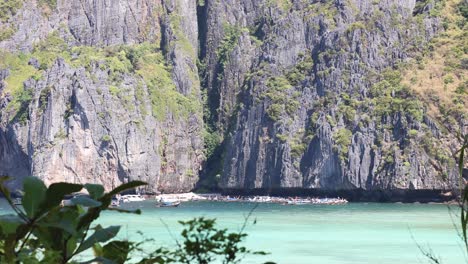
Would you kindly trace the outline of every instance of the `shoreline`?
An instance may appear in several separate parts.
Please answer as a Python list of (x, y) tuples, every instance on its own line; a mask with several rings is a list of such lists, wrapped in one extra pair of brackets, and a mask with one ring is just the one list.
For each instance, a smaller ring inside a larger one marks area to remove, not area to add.
[(458, 197), (452, 192), (448, 190), (411, 190), (405, 189), (383, 190), (369, 190), (359, 189), (337, 190), (312, 189), (298, 188), (271, 188), (269, 189), (263, 188), (261, 189), (224, 189), (220, 190), (220, 194), (224, 196), (256, 196), (287, 197), (316, 197), (320, 198), (335, 197), (340, 197), (345, 199), (350, 202), (367, 202), (390, 203), (418, 203), (455, 203)]
[(175, 194), (162, 194), (154, 197), (157, 202), (162, 203), (169, 203), (167, 204), (178, 202), (199, 201), (222, 202), (239, 202), (262, 203), (271, 203), (287, 205), (303, 205), (307, 204), (320, 205), (336, 205), (345, 204), (349, 202), (347, 200), (339, 197), (324, 198), (314, 197), (289, 197), (267, 196), (235, 196), (223, 195), (219, 193), (201, 194), (197, 194), (190, 192), (191, 193)]
[(226, 189), (219, 192), (205, 193), (195, 193), (197, 192), (150, 195), (147, 198), (159, 200), (160, 199), (186, 201), (198, 201), (203, 200), (225, 202), (268, 202), (272, 200), (278, 203), (284, 203), (290, 201), (309, 200), (328, 200), (364, 203), (368, 202), (373, 203), (393, 203), (450, 204), (458, 204), (457, 197), (451, 192), (436, 190), (375, 190), (371, 191), (363, 190), (330, 190), (308, 189), (294, 189), (268, 190), (260, 189), (250, 190)]

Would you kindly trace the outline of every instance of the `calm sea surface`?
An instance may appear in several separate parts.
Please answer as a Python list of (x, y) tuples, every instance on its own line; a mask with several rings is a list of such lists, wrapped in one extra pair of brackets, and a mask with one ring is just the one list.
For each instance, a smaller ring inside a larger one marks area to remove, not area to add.
[[(418, 244), (424, 248), (430, 248), (434, 254), (442, 259), (442, 263), (466, 263), (461, 244), (453, 223), (458, 223), (458, 217), (452, 214), (456, 212), (456, 206), (453, 213), (444, 205), (351, 203), (347, 205), (333, 206), (318, 206), (314, 205), (288, 206), (273, 204), (260, 204), (253, 213), (246, 230), (249, 235), (246, 242), (247, 247), (254, 250), (270, 251), (270, 255), (258, 257), (246, 257), (242, 263), (260, 263), (271, 260), (280, 263), (320, 263), (328, 264), (375, 263), (389, 264), (400, 263), (428, 263), (418, 248)], [(245, 217), (254, 204), (248, 203), (200, 202), (187, 202), (176, 208), (156, 208), (151, 200), (145, 202), (124, 204), (124, 208), (140, 208), (144, 211), (142, 215), (123, 214), (114, 212), (106, 212), (99, 222), (104, 225), (122, 225), (119, 237), (137, 240), (144, 238), (155, 238), (154, 247), (162, 245), (172, 247), (181, 230), (178, 220), (186, 220), (199, 216), (217, 219), (220, 226), (236, 231), (242, 226)], [(5, 213), (5, 205), (2, 201), (0, 211)], [(258, 222), (253, 225), (254, 218)], [(143, 234), (136, 234), (139, 230)]]

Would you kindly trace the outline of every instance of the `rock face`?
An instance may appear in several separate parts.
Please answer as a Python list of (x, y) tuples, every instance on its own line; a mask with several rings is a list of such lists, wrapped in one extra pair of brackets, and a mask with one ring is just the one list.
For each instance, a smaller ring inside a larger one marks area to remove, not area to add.
[[(116, 71), (111, 69), (113, 64), (97, 59), (81, 65), (75, 63), (74, 58), (85, 55), (70, 52), (71, 60), (62, 59), (60, 55), (47, 66), (39, 66), (36, 57), (40, 60), (45, 51), (37, 50), (37, 44), (46, 41), (45, 46), (54, 45), (53, 41), (48, 40), (52, 34), (65, 41), (65, 47), (93, 46), (95, 50), (122, 44), (154, 43), (165, 47), (165, 51), (156, 51), (156, 55), (166, 56), (167, 72), (162, 69), (162, 74), (167, 74), (170, 86), (174, 87), (173, 95), (200, 105), (200, 92), (194, 54), (198, 48), (195, 3), (184, 1), (179, 6), (173, 1), (155, 1), (147, 0), (125, 1), (58, 1), (56, 6), (39, 5), (36, 1), (26, 1), (5, 24), (16, 28), (16, 32), (11, 38), (0, 42), (0, 47), (11, 52), (19, 51), (32, 52), (31, 65), (39, 68), (38, 77), (28, 78), (14, 92), (11, 78), (16, 72), (4, 70), (0, 77), (7, 89), (3, 89), (0, 135), (0, 174), (12, 176), (19, 180), (10, 183), (17, 188), (21, 178), (28, 175), (35, 175), (49, 183), (58, 181), (103, 183), (108, 189), (130, 180), (142, 180), (150, 183), (144, 192), (179, 192), (192, 189), (198, 179), (197, 175), (204, 159), (202, 134), (203, 124), (201, 110), (191, 111), (183, 117), (168, 109), (166, 103), (155, 103), (151, 97), (161, 97), (162, 102), (168, 100), (169, 92), (152, 95), (143, 74), (137, 74), (136, 69), (129, 71)], [(17, 94), (29, 94), (25, 109), (9, 107), (11, 97), (21, 97)], [(153, 93), (163, 88), (161, 84), (156, 84)], [(163, 114), (155, 118), (155, 108)], [(16, 118), (21, 110), (26, 118)], [(103, 60), (113, 59), (106, 55)], [(192, 54), (187, 54), (187, 49), (192, 50)], [(178, 40), (178, 34), (184, 38)]]
[[(202, 180), (212, 178), (222, 189), (315, 188), (328, 190), (349, 189), (379, 190), (396, 189), (450, 189), (457, 184), (457, 171), (452, 155), (458, 145), (451, 135), (460, 128), (452, 124), (448, 130), (428, 113), (428, 107), (403, 82), (406, 64), (413, 63), (414, 58), (427, 56), (430, 41), (443, 30), (441, 19), (437, 14), (441, 7), (438, 1), (411, 1), (335, 0), (331, 1), (277, 0), (202, 1), (188, 0), (59, 0), (55, 6), (47, 1), (12, 0), (10, 6), (0, 5), (0, 69), (0, 174), (13, 176), (12, 187), (17, 189), (23, 176), (35, 175), (49, 182), (59, 181), (103, 183), (108, 189), (126, 181), (139, 179), (150, 183), (144, 192), (179, 192), (191, 190), (199, 180), (199, 174), (203, 167)], [(206, 164), (206, 153), (211, 156)]]
[[(222, 158), (221, 187), (229, 189), (280, 188), (361, 189), (447, 189), (457, 183), (452, 154), (457, 144), (442, 132), (442, 125), (435, 122), (427, 115), (422, 103), (401, 85), (399, 64), (407, 63), (425, 49), (430, 40), (442, 30), (440, 19), (431, 15), (437, 6), (423, 1), (338, 1), (207, 1), (207, 19), (206, 52), (208, 92), (219, 97), (211, 106), (216, 109), (215, 126), (225, 131), (225, 151)], [(233, 34), (237, 34), (233, 46), (228, 46)], [(220, 34), (220, 28), (224, 28), (224, 34)]]

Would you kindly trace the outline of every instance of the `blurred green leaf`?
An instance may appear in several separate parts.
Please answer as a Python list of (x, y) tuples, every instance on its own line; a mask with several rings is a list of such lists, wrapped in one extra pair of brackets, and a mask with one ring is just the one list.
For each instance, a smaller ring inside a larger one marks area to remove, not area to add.
[(93, 199), (97, 199), (101, 198), (104, 193), (104, 188), (102, 185), (96, 184), (85, 184), (84, 186), (87, 190), (89, 194)]
[(46, 223), (42, 223), (38, 224), (38, 226), (45, 227), (51, 227), (61, 229), (67, 232), (72, 235), (76, 234), (76, 232), (72, 222), (66, 220), (62, 220), (58, 222)]
[(25, 223), (24, 220), (17, 215), (12, 214), (9, 214), (5, 215), (1, 215), (0, 218), (0, 227), (3, 235), (15, 234), (18, 227), (23, 224)]
[(114, 189), (108, 193), (107, 193), (98, 200), (102, 202), (102, 207), (103, 209), (107, 209), (111, 203), (111, 200), (113, 196), (127, 190), (133, 189), (139, 186), (147, 185), (147, 183), (140, 181), (133, 181), (121, 185)]
[(71, 202), (76, 205), (81, 205), (87, 207), (97, 207), (101, 206), (102, 203), (100, 202), (85, 196), (79, 196), (71, 199)]
[(56, 206), (59, 206), (65, 195), (71, 194), (77, 192), (79, 192), (83, 187), (82, 185), (78, 184), (73, 184), (69, 183), (59, 182), (60, 183), (55, 183), (51, 184), (47, 190), (46, 195), (46, 201), (44, 204), (43, 209), (46, 210)]
[(95, 227), (95, 232), (85, 240), (77, 250), (76, 253), (77, 254), (86, 250), (90, 248), (96, 243), (106, 242), (116, 236), (120, 229), (120, 226), (111, 226), (107, 228), (103, 228), (99, 225)]
[(99, 244), (94, 244), (92, 248), (93, 250), (94, 256), (97, 257), (102, 257), (103, 255), (103, 247)]
[(44, 201), (46, 197), (46, 193), (47, 189), (42, 180), (38, 178), (34, 177), (26, 177), (23, 182), (24, 195), (22, 199), (22, 204), (25, 211), (28, 217), (34, 218), (39, 211), (41, 206)]
[(117, 208), (111, 208), (113, 207), (107, 209), (107, 210), (120, 212), (121, 213), (128, 213), (137, 214), (141, 214), (141, 210), (139, 209), (132, 210), (128, 210)]
[(77, 247), (78, 246), (77, 244), (78, 240), (77, 237), (73, 236), (67, 241), (66, 249), (67, 253), (67, 255), (71, 255)]
[(131, 244), (129, 241), (111, 241), (102, 248), (102, 256), (106, 259), (110, 260), (118, 264), (123, 264), (127, 259), (129, 252)]
[(140, 186), (147, 185), (147, 183), (140, 181), (130, 181), (132, 182), (125, 183), (119, 186), (107, 194), (105, 195), (111, 197), (124, 191), (128, 190), (133, 189)]
[(97, 257), (93, 259), (88, 261), (83, 262), (79, 262), (79, 264), (93, 264), (97, 263), (102, 264), (116, 264), (116, 263), (110, 260), (106, 259), (102, 257)]
[(10, 199), (10, 192), (7, 187), (6, 189), (5, 182), (11, 179), (9, 176), (4, 176), (0, 177), (0, 190), (4, 195), (7, 199)]

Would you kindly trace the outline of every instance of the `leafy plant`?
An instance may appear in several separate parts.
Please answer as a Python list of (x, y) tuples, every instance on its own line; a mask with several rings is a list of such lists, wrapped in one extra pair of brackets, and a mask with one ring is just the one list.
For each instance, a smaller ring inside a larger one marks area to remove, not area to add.
[(234, 25), (224, 24), (224, 36), (216, 52), (220, 66), (218, 78), (223, 79), (224, 70), (228, 63), (230, 54), (233, 51), (237, 44), (238, 40), (242, 33), (239, 27)]
[(39, 0), (39, 4), (48, 6), (49, 8), (54, 9), (57, 7), (57, 0)]
[(289, 83), (295, 86), (296, 86), (301, 83), (300, 82), (306, 78), (306, 74), (312, 69), (314, 63), (312, 58), (310, 54), (306, 54), (300, 53), (298, 56), (296, 65), (289, 71), (286, 74), (286, 78), (288, 79)]
[[(94, 184), (74, 184), (61, 182), (52, 184), (47, 188), (41, 179), (33, 177), (24, 178), (22, 203), (22, 207), (16, 206), (5, 183), (10, 178), (0, 177), (0, 190), (15, 213), (0, 215), (0, 263), (95, 263), (116, 264), (133, 262), (138, 264), (169, 263), (195, 263), (204, 264), (219, 260), (223, 263), (239, 263), (246, 254), (266, 255), (261, 251), (252, 252), (240, 244), (247, 235), (244, 231), (247, 221), (253, 210), (249, 214), (240, 231), (231, 233), (224, 229), (217, 228), (215, 219), (196, 218), (188, 221), (179, 221), (185, 228), (182, 233), (183, 242), (177, 242), (177, 249), (171, 250), (161, 247), (136, 260), (132, 259), (132, 252), (145, 253), (141, 246), (150, 240), (135, 242), (124, 240), (113, 240), (120, 230), (120, 226), (114, 226), (104, 227), (100, 225), (92, 225), (104, 210), (112, 210), (124, 213), (130, 213), (141, 214), (140, 209), (131, 211), (114, 208), (109, 208), (112, 197), (120, 193), (147, 184), (139, 181), (135, 181), (124, 184), (106, 193), (102, 185)], [(67, 196), (82, 191), (84, 188), (89, 195), (76, 196), (70, 200), (71, 204), (63, 205), (63, 199)], [(93, 259), (83, 262), (78, 261), (87, 256), (86, 252), (92, 249), (95, 255)]]
[(218, 132), (213, 129), (209, 127), (208, 127), (203, 131), (204, 145), (204, 149), (206, 157), (210, 157), (214, 154), (216, 149), (220, 144), (221, 138)]
[[(464, 181), (463, 174), (465, 162), (465, 154), (468, 153), (468, 134), (463, 136), (462, 135), (458, 135), (459, 140), (461, 140), (461, 146), (459, 150), (455, 154), (459, 154), (458, 160), (460, 197), (459, 207), (460, 209), (460, 216), (461, 232), (460, 236), (462, 239), (465, 247), (465, 251), (468, 252), (468, 230), (467, 232), (468, 224), (468, 185)], [(440, 259), (434, 256), (433, 252), (431, 250), (427, 250), (418, 245), (419, 249), (423, 254), (431, 263), (438, 264), (442, 263)]]
[(347, 157), (349, 149), (352, 139), (352, 131), (349, 130), (345, 128), (340, 128), (342, 129), (337, 130), (333, 136), (333, 140), (335, 141), (336, 145), (336, 150), (339, 151), (340, 158), (343, 160), (347, 160)]
[(468, 135), (463, 136), (463, 142), (462, 146), (459, 151), (460, 154), (458, 162), (458, 166), (460, 175), (460, 188), (463, 188), (461, 195), (461, 202), (460, 206), (461, 214), (461, 223), (463, 238), (464, 243), (466, 251), (468, 252), (468, 237), (467, 233), (468, 219), (468, 185), (463, 183), (463, 175), (465, 156), (465, 152), (468, 152)]
[(12, 16), (16, 15), (17, 11), (22, 7), (23, 2), (20, 0), (11, 0), (7, 1), (1, 1), (0, 4), (0, 21), (3, 22), (7, 22)]
[(382, 73), (382, 80), (373, 85), (370, 90), (371, 100), (371, 104), (374, 105), (374, 115), (381, 118), (384, 116), (390, 116), (398, 113), (409, 116), (418, 121), (422, 121), (423, 117), (423, 107), (412, 91), (405, 85), (401, 84), (402, 77), (399, 71), (387, 70)]
[(112, 140), (111, 136), (106, 134), (107, 135), (102, 135), (104, 136), (100, 139), (104, 142), (110, 142)]
[(183, 240), (182, 242), (177, 242), (177, 247), (173, 251), (165, 248), (160, 248), (153, 252), (149, 257), (142, 260), (140, 264), (158, 263), (162, 264), (171, 263), (204, 264), (221, 261), (222, 264), (235, 263), (239, 263), (246, 254), (267, 255), (262, 251), (251, 251), (240, 244), (247, 235), (244, 231), (245, 224), (239, 232), (228, 233), (227, 229), (220, 229), (216, 227), (216, 220), (201, 217), (186, 221), (178, 221), (185, 227), (181, 233)]
[[(100, 246), (104, 243), (115, 237), (121, 226), (102, 227), (101, 225), (91, 226), (104, 210), (115, 210), (122, 212), (141, 214), (140, 210), (128, 211), (109, 207), (112, 197), (120, 192), (144, 185), (147, 183), (137, 181), (126, 183), (105, 194), (103, 186), (95, 184), (74, 184), (61, 182), (52, 184), (47, 188), (40, 179), (33, 177), (28, 177), (24, 179), (22, 203), (22, 208), (14, 204), (9, 191), (4, 184), (9, 178), (4, 176), (0, 180), (0, 191), (6, 198), (15, 214), (0, 215), (0, 263), (69, 263), (75, 257), (96, 245)], [(117, 256), (108, 253), (111, 249), (111, 245), (118, 243), (126, 243), (126, 241), (112, 241), (102, 247), (104, 254), (93, 261), (113, 263), (108, 261), (115, 261)], [(90, 196), (79, 196), (71, 199), (71, 206), (62, 206), (62, 201), (65, 196), (81, 191), (84, 187)]]
[(28, 119), (29, 121), (29, 105), (32, 100), (33, 92), (31, 89), (22, 89), (17, 95), (15, 102), (17, 105), (16, 107), (18, 110), (12, 120), (16, 120), (20, 122), (21, 123), (25, 123)]
[(268, 99), (271, 103), (266, 110), (267, 115), (271, 120), (275, 122), (280, 120), (281, 115), (285, 112), (292, 118), (300, 105), (299, 101), (300, 93), (294, 92), (293, 86), (292, 86), (287, 78), (282, 76), (278, 77), (272, 77), (268, 79), (267, 84), (267, 90), (261, 95), (263, 99), (264, 98)]
[(1, 26), (0, 29), (0, 41), (3, 41), (8, 39), (14, 35), (15, 32), (16, 34), (16, 30), (11, 27), (7, 26)]

